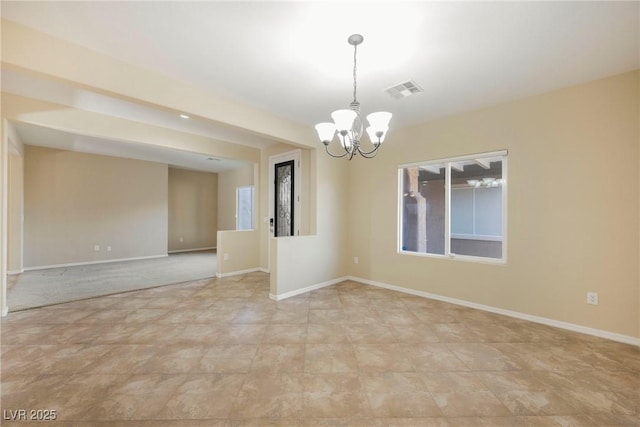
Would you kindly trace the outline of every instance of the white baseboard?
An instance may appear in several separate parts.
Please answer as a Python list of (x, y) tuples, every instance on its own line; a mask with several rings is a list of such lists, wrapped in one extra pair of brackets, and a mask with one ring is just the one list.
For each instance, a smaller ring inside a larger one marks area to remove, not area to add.
[(269, 269), (260, 267), (261, 268), (258, 268), (259, 271), (265, 273), (270, 274), (270, 270)]
[(270, 293), (269, 298), (275, 301), (278, 301), (308, 292), (319, 289), (339, 283), (349, 279), (347, 277), (341, 277), (336, 279), (312, 285), (307, 287), (284, 293), (275, 295)]
[(180, 253), (189, 252), (193, 252), (204, 251), (216, 249), (218, 248), (214, 246), (215, 247), (208, 247), (200, 248), (188, 249), (176, 250), (168, 251), (168, 254)]
[(576, 332), (594, 336), (637, 346), (640, 346), (640, 338), (630, 336), (588, 327), (571, 323), (518, 312), (485, 305), (457, 299), (403, 287), (388, 284), (352, 276), (348, 276), (345, 280), (350, 280), (374, 286), (418, 296), (449, 303), (498, 314), (542, 324)]
[(127, 261), (144, 260), (149, 259), (164, 258), (169, 255), (160, 255), (140, 257), (126, 258), (120, 259), (98, 260), (85, 262), (73, 263), (50, 265), (44, 266), (28, 267), (24, 268), (24, 271), (30, 271), (48, 269), (55, 268), (68, 267), (88, 265), (109, 263)]
[(261, 269), (259, 268), (250, 268), (252, 269), (240, 270), (231, 272), (223, 273), (218, 272), (216, 273), (216, 277), (221, 278), (238, 275), (261, 271)]
[(8, 315), (8, 310), (9, 312), (8, 306), (3, 306), (2, 309), (1, 317), (4, 317)]
[(9, 271), (8, 270), (7, 275), (15, 275), (22, 274), (25, 270), (23, 269), (21, 270), (15, 270)]

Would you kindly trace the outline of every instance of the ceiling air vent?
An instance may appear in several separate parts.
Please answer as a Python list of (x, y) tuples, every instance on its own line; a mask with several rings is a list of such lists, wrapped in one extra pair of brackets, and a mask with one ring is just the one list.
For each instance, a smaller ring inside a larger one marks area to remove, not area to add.
[(417, 83), (411, 80), (404, 82), (386, 89), (385, 92), (395, 99), (399, 99), (410, 96), (423, 91), (423, 89), (417, 85)]

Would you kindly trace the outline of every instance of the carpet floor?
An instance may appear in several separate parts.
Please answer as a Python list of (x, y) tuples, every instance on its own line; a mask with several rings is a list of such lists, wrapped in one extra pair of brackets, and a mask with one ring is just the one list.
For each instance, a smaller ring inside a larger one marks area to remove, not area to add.
[(8, 303), (10, 311), (15, 311), (130, 291), (215, 277), (217, 270), (217, 258), (215, 250), (172, 254), (163, 258), (55, 268), (29, 271), (12, 278), (12, 284), (8, 290)]

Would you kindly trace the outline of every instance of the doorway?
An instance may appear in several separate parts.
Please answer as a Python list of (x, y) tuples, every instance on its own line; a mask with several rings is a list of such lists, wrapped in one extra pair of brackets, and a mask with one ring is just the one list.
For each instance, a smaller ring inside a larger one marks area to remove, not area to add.
[(300, 195), (301, 185), (301, 150), (298, 149), (269, 157), (269, 201), (268, 205), (269, 213), (269, 236), (274, 237), (296, 236), (300, 235), (301, 213)]
[(296, 236), (300, 234), (300, 179), (301, 150), (295, 150), (278, 155), (269, 157), (269, 180), (272, 184), (269, 187), (269, 204), (270, 232), (271, 236), (276, 237)]
[(295, 160), (290, 160), (274, 164), (274, 186), (274, 237), (294, 236), (295, 232), (295, 226), (294, 221), (296, 208), (294, 203), (295, 197)]

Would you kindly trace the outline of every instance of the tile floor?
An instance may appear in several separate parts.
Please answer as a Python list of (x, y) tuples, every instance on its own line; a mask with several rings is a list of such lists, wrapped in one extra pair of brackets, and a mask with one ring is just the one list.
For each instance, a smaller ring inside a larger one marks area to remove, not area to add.
[[(367, 426), (640, 426), (640, 351), (635, 347), (347, 281), (277, 303), (268, 299), (268, 275), (257, 273), (236, 277), (155, 288), (14, 313), (2, 320), (1, 387), (3, 425), (128, 426)], [(7, 420), (18, 410), (57, 410), (57, 422), (12, 422)]]

